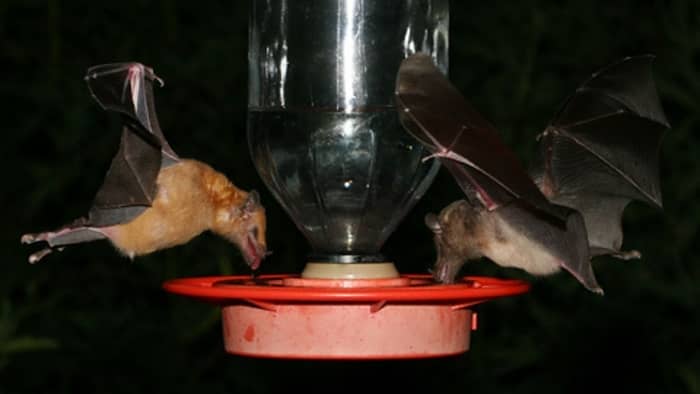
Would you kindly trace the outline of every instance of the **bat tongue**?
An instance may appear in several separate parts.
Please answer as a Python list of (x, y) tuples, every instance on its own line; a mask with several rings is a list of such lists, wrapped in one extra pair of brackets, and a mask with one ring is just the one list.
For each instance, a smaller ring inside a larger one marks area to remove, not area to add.
[(247, 237), (246, 254), (246, 259), (249, 265), (252, 270), (256, 270), (259, 268), (262, 258), (262, 253), (260, 253), (256, 240), (250, 235)]

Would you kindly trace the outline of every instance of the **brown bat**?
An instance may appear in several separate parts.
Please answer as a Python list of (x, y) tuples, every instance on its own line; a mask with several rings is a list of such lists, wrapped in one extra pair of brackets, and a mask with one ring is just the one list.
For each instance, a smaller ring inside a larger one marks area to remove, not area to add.
[(538, 139), (541, 147), (539, 160), (530, 176), (515, 155), (503, 142), (494, 127), (478, 114), (426, 55), (418, 54), (405, 59), (398, 72), (396, 92), (402, 125), (445, 164), (468, 198), (452, 203), (438, 215), (428, 214), (425, 222), (433, 232), (437, 251), (437, 259), (433, 273), (436, 281), (452, 283), (465, 261), (485, 256), (499, 265), (517, 267), (536, 275), (548, 275), (565, 268), (589, 290), (602, 294), (590, 264), (591, 257), (606, 254), (623, 259), (640, 258), (639, 251), (622, 251), (621, 219), (625, 207), (632, 200), (641, 200), (661, 209), (661, 197), (658, 164), (658, 151), (662, 134), (670, 127), (663, 112), (651, 75), (652, 56), (628, 57), (597, 72), (571, 96)]
[(54, 250), (61, 250), (68, 245), (103, 239), (107, 239), (123, 254), (131, 258), (185, 243), (208, 229), (238, 246), (248, 265), (255, 271), (266, 254), (266, 216), (256, 191), (246, 192), (238, 188), (223, 175), (202, 162), (178, 157), (164, 138), (156, 116), (153, 94), (153, 82), (163, 83), (150, 68), (138, 63), (116, 63), (91, 67), (85, 78), (94, 99), (106, 110), (120, 113), (124, 121), (120, 146), (89, 211), (88, 215), (54, 231), (22, 235), (22, 243), (44, 242), (49, 246), (30, 255), (29, 262), (35, 263)]

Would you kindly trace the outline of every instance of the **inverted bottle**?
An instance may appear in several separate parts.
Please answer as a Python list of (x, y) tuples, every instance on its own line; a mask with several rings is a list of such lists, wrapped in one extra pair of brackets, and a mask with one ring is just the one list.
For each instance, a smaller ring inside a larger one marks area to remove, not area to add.
[(397, 1), (346, 0), (328, 1), (293, 0), (261, 1), (253, 0), (250, 7), (248, 140), (252, 158), (262, 179), (311, 244), (313, 262), (382, 262), (381, 247), (401, 220), (428, 188), (438, 170), (438, 161), (424, 163), (420, 160), (429, 153), (402, 131), (394, 103), (394, 83), (401, 60), (415, 52), (429, 53), (445, 73), (447, 64), (449, 7), (447, 0)]

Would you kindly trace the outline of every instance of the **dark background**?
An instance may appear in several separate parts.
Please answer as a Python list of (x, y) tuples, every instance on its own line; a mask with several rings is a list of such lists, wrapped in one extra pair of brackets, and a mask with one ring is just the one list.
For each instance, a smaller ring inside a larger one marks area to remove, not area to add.
[[(104, 241), (72, 248), (32, 266), (25, 261), (32, 248), (19, 245), (21, 233), (53, 228), (85, 213), (118, 145), (120, 120), (101, 111), (90, 98), (82, 78), (89, 65), (134, 59), (153, 66), (167, 84), (156, 92), (161, 124), (174, 149), (182, 156), (200, 158), (225, 173), (240, 187), (260, 190), (269, 215), (268, 241), (276, 253), (264, 264), (263, 272), (300, 272), (307, 244), (261, 183), (251, 164), (245, 142), (247, 13), (246, 1), (196, 2), (140, 1), (98, 2), (0, 1), (0, 58), (3, 70), (0, 92), (3, 102), (2, 178), (0, 243), (3, 253), (0, 274), (0, 393), (82, 392), (113, 393), (271, 392), (295, 389), (363, 392), (377, 385), (397, 390), (420, 389), (432, 392), (585, 393), (597, 392), (700, 393), (700, 267), (697, 263), (700, 210), (700, 147), (696, 130), (700, 116), (700, 8), (692, 1), (673, 2), (609, 1), (570, 1), (517, 5), (498, 2), (454, 2), (451, 17), (451, 79), (485, 116), (492, 120), (526, 162), (535, 150), (534, 136), (541, 131), (567, 94), (599, 67), (629, 54), (656, 53), (655, 77), (672, 129), (664, 138), (661, 156), (665, 212), (632, 204), (625, 215), (626, 247), (643, 250), (643, 260), (627, 263), (601, 257), (595, 261), (596, 274), (607, 293), (603, 298), (588, 292), (566, 273), (541, 280), (482, 261), (468, 266), (468, 272), (532, 280), (532, 293), (479, 306), (481, 328), (473, 334), (471, 352), (447, 359), (392, 362), (308, 362), (253, 359), (230, 356), (223, 352), (218, 309), (163, 292), (160, 284), (169, 278), (248, 272), (239, 254), (227, 243), (207, 233), (188, 244), (129, 262)], [(384, 250), (404, 272), (425, 272), (434, 258), (429, 234), (421, 222), (424, 215), (461, 196), (448, 174), (442, 170), (431, 189), (389, 240)]]

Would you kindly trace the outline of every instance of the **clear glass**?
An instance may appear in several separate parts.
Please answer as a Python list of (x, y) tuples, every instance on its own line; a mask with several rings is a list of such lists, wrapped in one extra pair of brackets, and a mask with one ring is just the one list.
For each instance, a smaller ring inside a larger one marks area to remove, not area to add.
[(394, 100), (395, 77), (402, 59), (415, 52), (430, 53), (445, 73), (447, 68), (449, 6), (447, 0), (251, 0), (249, 35), (249, 95), (248, 138), (251, 155), (260, 176), (309, 241), (314, 254), (350, 255), (375, 255), (403, 217), (423, 195), (438, 171), (438, 161), (421, 162), (428, 153), (403, 130), (399, 122)]

